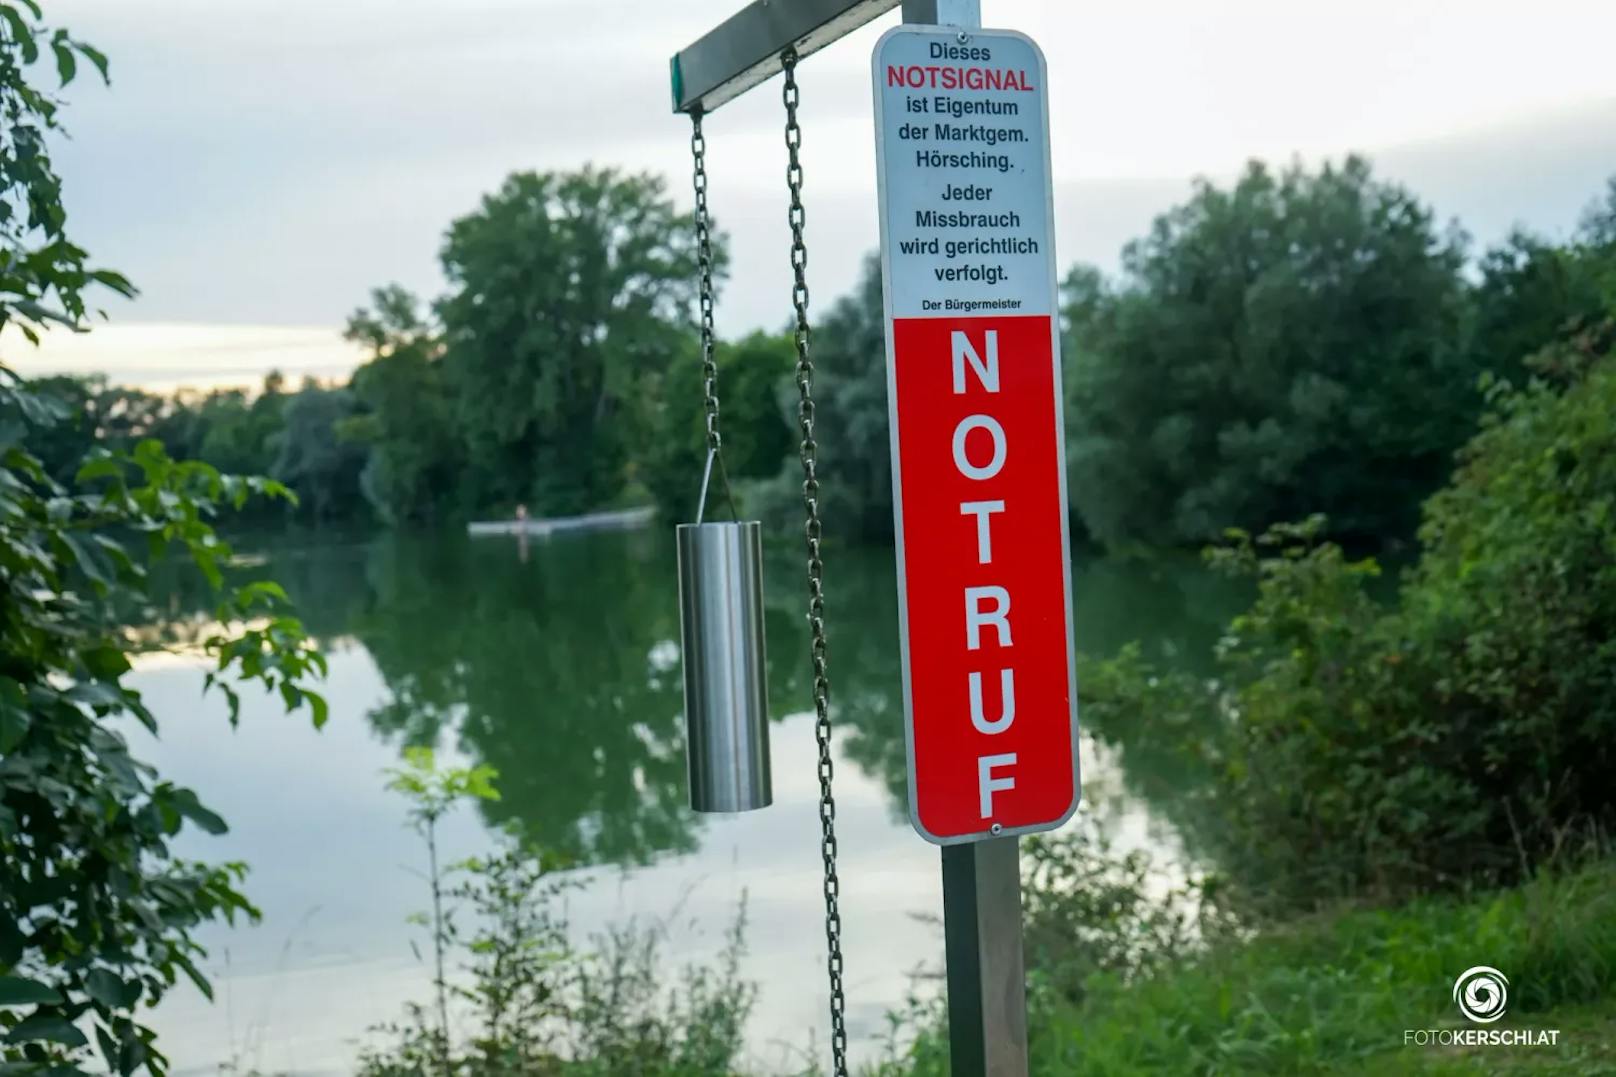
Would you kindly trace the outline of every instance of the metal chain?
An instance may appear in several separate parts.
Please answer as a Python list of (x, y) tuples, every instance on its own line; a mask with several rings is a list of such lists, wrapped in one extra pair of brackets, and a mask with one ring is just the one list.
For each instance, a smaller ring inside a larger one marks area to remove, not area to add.
[(801, 198), (803, 172), (799, 157), (801, 130), (797, 117), (799, 96), (795, 73), (798, 56), (789, 48), (782, 56), (784, 77), (783, 98), (786, 115), (785, 140), (788, 151), (787, 181), (790, 194), (791, 261), (794, 277), (792, 296), (795, 313), (794, 339), (797, 357), (795, 379), (799, 394), (798, 416), (805, 522), (814, 706), (820, 792), (819, 813), (822, 834), (823, 890), (826, 915), (827, 967), (830, 989), (831, 1041), (834, 1077), (847, 1077), (845, 1010), (834, 799), (832, 793), (833, 771), (821, 555), (821, 525), (818, 508), (817, 445), (814, 434), (815, 406), (811, 395), (814, 370), (811, 358), (806, 274), (807, 254), (804, 239), (805, 212)]
[(705, 504), (707, 480), (714, 458), (718, 464), (721, 481), (733, 516), (738, 516), (722, 458), (715, 354), (713, 266), (710, 217), (707, 196), (708, 182), (705, 164), (706, 146), (702, 128), (703, 114), (698, 110), (691, 112), (692, 123), (691, 148), (693, 162), (694, 216), (699, 274), (699, 310), (706, 440), (708, 451), (707, 471), (702, 482), (701, 504), (697, 511), (697, 523), (701, 520)]

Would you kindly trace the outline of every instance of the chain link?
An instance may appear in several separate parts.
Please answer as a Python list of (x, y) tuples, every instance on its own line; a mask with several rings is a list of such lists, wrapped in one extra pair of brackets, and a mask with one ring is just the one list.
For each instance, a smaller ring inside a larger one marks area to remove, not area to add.
[(714, 355), (712, 260), (711, 230), (707, 196), (708, 182), (705, 164), (706, 145), (702, 128), (703, 119), (700, 110), (692, 113), (691, 151), (693, 162), (694, 215), (699, 273), (699, 311), (706, 436), (708, 448), (716, 451), (721, 445), (718, 423), (719, 405), (716, 393), (717, 370)]
[[(699, 275), (699, 315), (706, 442), (709, 456), (708, 470), (716, 457), (722, 486), (733, 517), (739, 519), (722, 458), (715, 352), (713, 266), (710, 216), (707, 197), (708, 179), (705, 164), (706, 143), (703, 133), (703, 115), (697, 110), (692, 112), (691, 150), (693, 162), (694, 215)], [(699, 523), (705, 504), (698, 506), (697, 519)], [(704, 477), (701, 501), (705, 502), (706, 482)]]
[(819, 814), (822, 834), (823, 890), (826, 915), (827, 967), (830, 989), (831, 1041), (834, 1077), (847, 1077), (845, 1014), (834, 799), (832, 793), (833, 771), (821, 555), (821, 525), (818, 506), (817, 445), (815, 438), (815, 406), (812, 397), (813, 370), (808, 316), (807, 253), (804, 238), (805, 213), (801, 197), (804, 175), (800, 161), (801, 130), (797, 117), (799, 93), (795, 75), (797, 57), (793, 49), (782, 54), (784, 78), (783, 97), (786, 115), (785, 140), (788, 152), (787, 182), (790, 194), (789, 221), (792, 239), (790, 260), (794, 275), (792, 298), (795, 315), (794, 340), (797, 357), (795, 379), (799, 394), (798, 418), (805, 513), (812, 675), (820, 793)]

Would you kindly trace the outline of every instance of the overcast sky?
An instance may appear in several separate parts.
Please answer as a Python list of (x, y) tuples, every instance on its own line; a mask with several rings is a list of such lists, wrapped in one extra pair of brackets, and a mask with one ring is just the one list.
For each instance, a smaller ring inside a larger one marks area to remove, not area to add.
[[(143, 288), (139, 301), (112, 305), (113, 325), (28, 358), (9, 340), (6, 355), (27, 370), (67, 363), (152, 385), (252, 378), (268, 366), (333, 375), (352, 360), (334, 333), (372, 286), (395, 280), (430, 297), (442, 287), (435, 257), (444, 228), (514, 169), (568, 169), (590, 161), (664, 173), (679, 204), (688, 205), (688, 122), (669, 113), (666, 58), (736, 8), (738, 0), (62, 0), (51, 12), (112, 56), (113, 88), (75, 87), (60, 159), (76, 238)], [(1359, 149), (1485, 243), (1517, 223), (1562, 236), (1616, 168), (1616, 3), (1611, 0), (1127, 0), (983, 0), (985, 23), (1029, 31), (1049, 56), (1059, 262), (1088, 261), (1113, 270), (1121, 245), (1186, 193), (1193, 175), (1227, 178), (1249, 157), (1310, 161)], [(869, 51), (892, 14), (802, 65), (811, 285), (820, 308), (852, 284), (862, 254), (876, 244)], [(778, 80), (717, 112), (708, 122), (714, 211), (733, 238), (735, 276), (720, 300), (719, 325), (726, 334), (785, 324), (789, 289)]]

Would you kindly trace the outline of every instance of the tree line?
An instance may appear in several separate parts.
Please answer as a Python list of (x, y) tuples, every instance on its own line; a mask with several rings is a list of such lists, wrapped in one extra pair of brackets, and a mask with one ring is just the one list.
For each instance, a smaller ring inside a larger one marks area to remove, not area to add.
[[(1524, 383), (1527, 353), (1596, 322), (1610, 294), (1616, 246), (1616, 183), (1563, 242), (1519, 230), (1473, 259), (1467, 234), (1357, 156), (1313, 170), (1253, 163), (1229, 186), (1204, 181), (1124, 251), (1117, 275), (1079, 264), (1064, 277), (1062, 308), (1072, 509), (1079, 533), (1110, 548), (1199, 544), (1230, 526), (1250, 528), (1321, 512), (1337, 536), (1372, 541), (1408, 539), (1422, 500), (1448, 475), (1454, 452), (1475, 430), (1485, 378)], [(571, 173), (517, 173), (447, 230), (440, 255), (449, 290), (429, 303), (394, 284), (376, 289), (345, 330), (368, 356), (346, 384), (289, 385), (273, 374), (261, 387), (158, 396), (92, 379), (57, 377), (39, 386), (67, 399), (80, 420), (37, 449), (48, 464), (66, 470), (86, 446), (157, 437), (177, 459), (201, 459), (229, 472), (269, 474), (298, 492), (299, 506), (272, 510), (308, 521), (427, 525), (516, 510), (551, 516), (651, 501), (679, 520), (690, 516), (704, 452), (693, 230), (657, 177), (590, 167)], [(827, 528), (847, 539), (880, 541), (892, 532), (880, 275), (872, 255), (854, 289), (820, 312), (813, 337)], [(717, 347), (726, 462), (746, 512), (788, 525), (798, 507), (790, 335), (759, 333)]]

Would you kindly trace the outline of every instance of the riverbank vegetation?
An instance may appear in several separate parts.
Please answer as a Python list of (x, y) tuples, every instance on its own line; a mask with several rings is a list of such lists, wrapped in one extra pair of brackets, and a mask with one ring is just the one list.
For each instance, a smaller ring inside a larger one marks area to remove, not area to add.
[[(1083, 930), (1109, 925), (1117, 946), (1141, 947), (1127, 963), (1090, 963), (1075, 991), (1053, 984), (1035, 958), (1029, 977), (1033, 1074), (1474, 1074), (1508, 1072), (1603, 1073), (1616, 1062), (1616, 871), (1608, 861), (1575, 868), (1546, 870), (1521, 887), (1426, 896), (1385, 908), (1343, 904), (1235, 937), (1132, 935), (1135, 918), (1086, 916)], [(1492, 1029), (1558, 1029), (1557, 1042), (1541, 1046), (1451, 1046), (1407, 1041), (1410, 1031), (1473, 1028), (1455, 1009), (1451, 987), (1458, 973), (1484, 960), (1509, 976), (1508, 1013)], [(938, 1005), (917, 997), (906, 1012), (894, 1016), (896, 1044), (874, 1072), (881, 1077), (942, 1077), (950, 1072)], [(1074, 879), (1064, 893), (1110, 894), (1091, 880)], [(1129, 901), (1150, 903), (1138, 890), (1128, 889)]]
[[(432, 1004), (410, 1003), (404, 1021), (373, 1029), (357, 1070), (360, 1077), (470, 1077), (564, 1073), (581, 1077), (696, 1077), (737, 1072), (745, 1045), (744, 1032), (757, 995), (757, 985), (739, 976), (739, 961), (745, 947), (745, 894), (713, 962), (688, 964), (671, 977), (664, 963), (667, 924), (631, 921), (613, 926), (584, 945), (576, 944), (565, 916), (564, 896), (577, 884), (562, 872), (566, 861), (526, 846), (512, 834), (490, 854), (451, 864), (440, 863), (434, 829), (445, 812), (467, 799), (498, 800), (497, 773), (485, 765), (469, 768), (438, 765), (430, 749), (414, 748), (390, 775), (389, 788), (408, 798), (411, 819), (427, 846), (430, 911), (418, 919), (429, 931), (434, 972)], [(446, 973), (447, 962), (463, 960), (463, 968)]]
[(1378, 602), (1367, 591), (1382, 568), (1319, 539), (1320, 521), (1272, 530), (1255, 539), (1241, 532), (1210, 554), (1215, 566), (1255, 578), (1259, 597), (1233, 622), (1218, 647), (1216, 677), (1206, 680), (1126, 656), (1091, 667), (1085, 701), (1091, 722), (1100, 732), (1145, 713), (1170, 726), (1206, 731), (1182, 742), (1202, 758), (1211, 776), (1201, 802), (1183, 805), (1185, 826), (1202, 831), (1217, 861), (1257, 899), (1297, 906), (1337, 897), (1383, 899), (1457, 886), (1513, 882), (1566, 847), (1611, 832), (1616, 816), (1616, 513), (1616, 363), (1609, 326), (1531, 360), (1546, 376), (1521, 391), (1495, 385), (1483, 429), (1464, 450), (1452, 481), (1425, 504), (1418, 559), (1404, 571), (1390, 603)]
[[(1206, 873), (1167, 886), (1139, 855), (1114, 859), (1083, 829), (1035, 842), (1023, 871), (1035, 1073), (1400, 1072), (1597, 1069), (1616, 1060), (1616, 922), (1610, 837), (1616, 818), (1616, 408), (1616, 321), (1605, 320), (1539, 349), (1524, 362), (1528, 386), (1489, 385), (1489, 407), (1449, 483), (1425, 502), (1417, 556), (1388, 600), (1370, 596), (1381, 566), (1324, 540), (1319, 518), (1253, 535), (1236, 531), (1207, 555), (1218, 568), (1256, 580), (1256, 601), (1227, 625), (1210, 678), (1147, 662), (1135, 649), (1084, 665), (1080, 682), (1088, 727), (1124, 755), (1140, 750), (1179, 753), (1199, 780), (1154, 801), (1172, 816)], [(1457, 1028), (1452, 979), (1477, 963), (1504, 969), (1511, 982), (1509, 1027), (1565, 1027), (1555, 1049), (1441, 1050), (1403, 1044), (1403, 1029)], [(899, 1022), (885, 1074), (948, 1072), (939, 1005), (918, 997)], [(1142, 720), (1152, 728), (1143, 738), (1125, 734)]]

